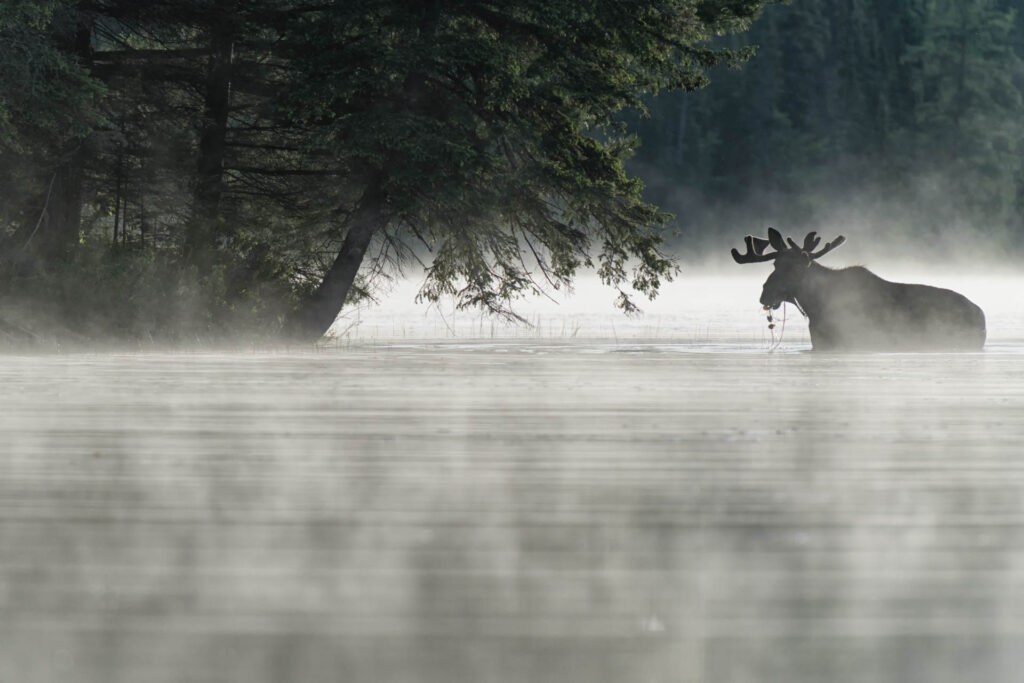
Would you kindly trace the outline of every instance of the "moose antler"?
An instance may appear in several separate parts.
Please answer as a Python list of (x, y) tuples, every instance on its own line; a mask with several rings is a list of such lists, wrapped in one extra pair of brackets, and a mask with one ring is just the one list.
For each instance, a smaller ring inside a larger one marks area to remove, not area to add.
[[(781, 243), (781, 235), (773, 228), (769, 227), (769, 240), (748, 235), (744, 239), (746, 249), (746, 253), (741, 255), (738, 250), (734, 249), (730, 250), (735, 261), (739, 264), (769, 261), (775, 259), (779, 254), (778, 248), (772, 238), (774, 233), (777, 237), (778, 242)], [(769, 245), (775, 247), (777, 251), (766, 254), (764, 252)]]
[(820, 237), (816, 237), (816, 232), (812, 231), (805, 236), (803, 247), (798, 247), (795, 241), (791, 238), (786, 237), (791, 249), (799, 250), (811, 254), (819, 242), (820, 244)]
[[(812, 260), (813, 259), (817, 259), (844, 243), (846, 239), (844, 236), (840, 235), (831, 242), (827, 242), (821, 250), (815, 253), (808, 252)], [(818, 240), (814, 242), (816, 245)]]
[[(813, 251), (822, 240), (815, 231), (810, 232), (805, 236), (803, 246), (799, 246), (792, 238), (787, 237), (784, 242), (780, 232), (769, 226), (767, 240), (749, 235), (744, 238), (747, 253), (741, 254), (735, 249), (730, 250), (735, 261), (740, 264), (762, 262), (776, 259), (782, 253), (806, 253), (811, 260), (819, 258), (845, 242), (845, 237), (841, 235), (829, 242), (818, 252)], [(765, 248), (770, 245), (774, 248), (774, 252), (765, 253)]]

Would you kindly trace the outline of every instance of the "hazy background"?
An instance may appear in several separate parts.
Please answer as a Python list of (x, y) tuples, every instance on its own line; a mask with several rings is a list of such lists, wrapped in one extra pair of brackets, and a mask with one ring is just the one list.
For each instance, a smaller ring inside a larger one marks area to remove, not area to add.
[(769, 7), (747, 33), (727, 39), (730, 44), (756, 44), (757, 55), (739, 70), (716, 69), (707, 88), (693, 93), (664, 93), (649, 101), (650, 118), (627, 118), (642, 141), (631, 166), (648, 184), (646, 197), (676, 215), (681, 234), (672, 244), (703, 257), (747, 231), (762, 234), (769, 224), (795, 235), (816, 229), (826, 241), (840, 232), (851, 238), (850, 247), (869, 263), (881, 256), (942, 264), (953, 262), (985, 268), (1006, 250), (1019, 254), (1022, 232), (1024, 93), (1024, 5), (1018, 0), (797, 0)]

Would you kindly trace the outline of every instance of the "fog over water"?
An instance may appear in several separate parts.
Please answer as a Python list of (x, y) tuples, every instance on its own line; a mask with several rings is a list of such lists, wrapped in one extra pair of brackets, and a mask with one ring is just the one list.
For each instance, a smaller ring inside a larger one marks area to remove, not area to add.
[[(738, 271), (742, 274), (723, 275), (707, 270), (684, 271), (674, 282), (665, 283), (655, 300), (634, 297), (643, 314), (627, 317), (613, 306), (616, 292), (591, 277), (582, 277), (571, 292), (552, 291), (516, 302), (514, 308), (529, 324), (508, 323), (475, 309), (459, 311), (452, 300), (433, 305), (415, 302), (420, 281), (408, 279), (386, 284), (376, 303), (369, 302), (343, 313), (330, 332), (341, 342), (371, 343), (376, 340), (391, 342), (398, 340), (560, 339), (633, 340), (662, 341), (688, 347), (726, 343), (735, 351), (760, 350), (773, 341), (759, 300), (762, 283), (771, 271), (771, 263), (738, 267), (734, 264), (724, 272)], [(985, 273), (929, 271), (921, 267), (894, 264), (872, 267), (873, 272), (891, 281), (914, 282), (953, 289), (967, 296), (986, 312), (989, 343), (1024, 341), (1024, 296), (1019, 296), (1024, 280), (1000, 267)], [(785, 350), (810, 348), (807, 322), (793, 305), (775, 313)]]
[(990, 342), (982, 354), (810, 354), (805, 322), (792, 306), (776, 351), (757, 300), (767, 269), (750, 268), (730, 279), (685, 274), (634, 320), (614, 313), (611, 292), (584, 281), (570, 301), (527, 300), (520, 309), (535, 327), (506, 327), (470, 312), (412, 304), (416, 283), (402, 283), (375, 308), (361, 307), (338, 322), (339, 340), (314, 352), (79, 354), (5, 357), (0, 372), (0, 681), (500, 682), (876, 682), (1017, 681), (1024, 636), (1024, 317), (1020, 281), (994, 275), (919, 278), (877, 267), (879, 275), (954, 287), (987, 310)]

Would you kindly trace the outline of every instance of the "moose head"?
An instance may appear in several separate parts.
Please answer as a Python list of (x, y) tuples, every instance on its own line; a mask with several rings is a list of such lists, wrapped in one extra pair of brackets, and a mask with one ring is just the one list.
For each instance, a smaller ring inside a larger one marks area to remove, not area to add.
[[(810, 267), (814, 261), (845, 242), (845, 236), (839, 236), (826, 244), (818, 251), (814, 251), (821, 241), (814, 231), (807, 234), (801, 247), (790, 237), (784, 241), (780, 233), (769, 226), (767, 240), (749, 235), (744, 238), (747, 253), (741, 254), (735, 249), (730, 250), (734, 259), (739, 264), (771, 261), (775, 261), (775, 269), (764, 283), (760, 303), (767, 308), (776, 309), (785, 301), (794, 302), (797, 294)], [(770, 246), (775, 250), (770, 252), (764, 251)]]

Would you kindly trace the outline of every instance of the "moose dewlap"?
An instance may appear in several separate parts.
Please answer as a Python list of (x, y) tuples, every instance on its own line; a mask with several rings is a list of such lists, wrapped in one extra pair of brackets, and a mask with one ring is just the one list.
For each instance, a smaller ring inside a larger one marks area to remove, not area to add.
[(739, 264), (774, 261), (774, 270), (764, 284), (760, 301), (766, 308), (777, 309), (784, 301), (796, 304), (808, 318), (812, 347), (816, 350), (981, 350), (986, 340), (985, 315), (978, 306), (956, 291), (924, 285), (890, 282), (859, 266), (837, 269), (821, 266), (816, 260), (846, 241), (842, 235), (815, 251), (820, 241), (815, 232), (808, 233), (801, 247), (791, 238), (784, 240), (777, 230), (769, 227), (767, 240), (749, 235), (745, 237), (746, 254), (733, 249), (732, 256)]

